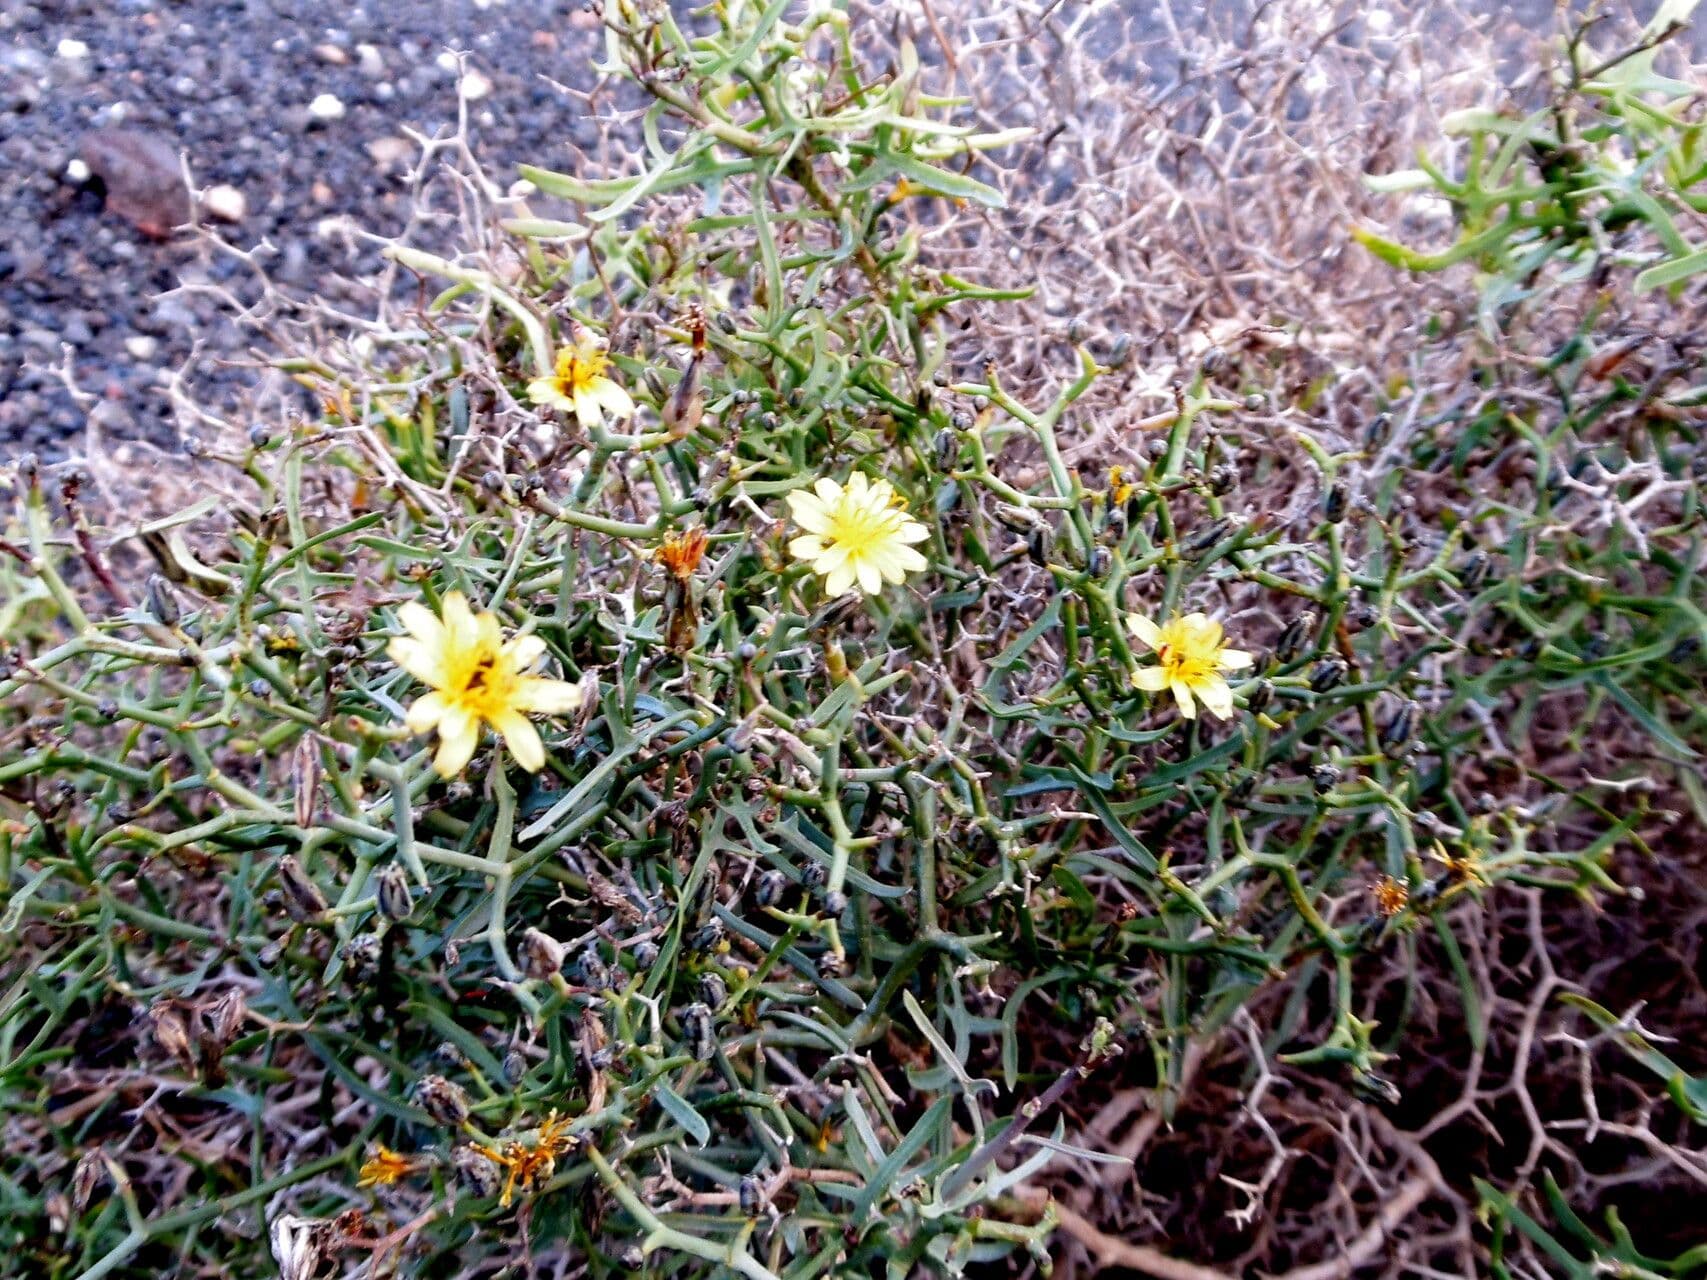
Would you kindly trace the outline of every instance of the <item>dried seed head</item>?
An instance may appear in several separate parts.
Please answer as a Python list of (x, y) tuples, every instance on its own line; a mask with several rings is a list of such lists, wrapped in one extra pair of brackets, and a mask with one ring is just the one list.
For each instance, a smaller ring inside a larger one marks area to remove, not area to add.
[(499, 1195), (501, 1187), (501, 1179), (498, 1166), (490, 1157), (473, 1145), (463, 1144), (456, 1148), (452, 1156), (452, 1165), (461, 1188), (472, 1197), (479, 1199), (488, 1199)]
[(379, 870), (375, 877), (376, 898), (380, 912), (390, 920), (400, 922), (408, 919), (414, 908), (414, 899), (406, 871), (400, 863), (391, 862)]
[(1213, 378), (1227, 365), (1227, 354), (1220, 346), (1215, 346), (1208, 349), (1204, 354), (1200, 362), (1200, 371), (1205, 378)]
[(749, 1217), (755, 1217), (762, 1211), (764, 1204), (764, 1185), (758, 1177), (749, 1174), (741, 1178), (738, 1189), (738, 1198), (742, 1213)]
[(1323, 498), (1323, 515), (1329, 523), (1337, 524), (1343, 521), (1347, 513), (1350, 499), (1349, 487), (1343, 479), (1336, 479), (1329, 486)]
[(1380, 735), (1380, 744), (1384, 752), (1390, 756), (1396, 757), (1404, 754), (1414, 736), (1421, 714), (1420, 705), (1414, 701), (1406, 701), (1394, 713), (1382, 728)]
[(712, 1011), (706, 1004), (697, 1002), (688, 1006), (681, 1015), (684, 1038), (690, 1054), (698, 1061), (708, 1061), (715, 1053), (714, 1021)]
[(1099, 579), (1106, 577), (1112, 566), (1112, 554), (1106, 546), (1099, 545), (1093, 549), (1087, 563), (1087, 572), (1092, 578)]
[(518, 1048), (512, 1048), (505, 1055), (502, 1062), (503, 1075), (507, 1083), (513, 1086), (519, 1085), (526, 1075), (528, 1068), (527, 1056)]
[(1257, 681), (1253, 689), (1246, 699), (1246, 709), (1253, 714), (1264, 712), (1272, 703), (1275, 693), (1275, 687), (1272, 681), (1265, 678)]
[(724, 927), (719, 920), (711, 919), (694, 931), (688, 941), (688, 947), (691, 952), (699, 954), (710, 954), (727, 949), (727, 944)]
[(802, 870), (801, 883), (809, 890), (816, 890), (820, 888), (828, 881), (828, 869), (823, 863), (811, 862)]
[(144, 598), (147, 611), (159, 624), (169, 627), (176, 626), (182, 617), (178, 603), (169, 583), (160, 573), (150, 574), (146, 581)]
[(1455, 573), (1464, 591), (1478, 591), (1486, 582), (1491, 569), (1491, 561), (1483, 551), (1477, 548), (1464, 557), (1455, 567)]
[(707, 971), (701, 974), (697, 984), (699, 1000), (714, 1010), (721, 1008), (727, 998), (728, 992), (727, 984), (721, 975), (714, 971)]
[(1382, 412), (1373, 416), (1367, 424), (1363, 433), (1362, 442), (1365, 450), (1372, 451), (1379, 449), (1386, 442), (1392, 421), (1391, 413)]
[(644, 970), (652, 968), (657, 962), (660, 956), (660, 950), (656, 943), (649, 940), (643, 940), (631, 949), (638, 969)]
[(460, 1128), (469, 1118), (469, 1105), (466, 1093), (460, 1086), (440, 1075), (432, 1074), (420, 1078), (415, 1089), (415, 1103), (437, 1123), (448, 1128)]
[(838, 890), (826, 893), (823, 898), (823, 905), (825, 913), (832, 917), (839, 917), (847, 908), (849, 901), (847, 894)]
[(271, 1224), (269, 1231), (269, 1243), (282, 1280), (311, 1280), (320, 1269), (323, 1256), (323, 1224), (319, 1221), (281, 1213)]
[(209, 1032), (221, 1046), (229, 1045), (237, 1035), (248, 1013), (244, 995), (239, 988), (231, 987), (218, 999), (203, 1010), (202, 1016)]
[(1410, 897), (1408, 886), (1390, 875), (1383, 875), (1370, 887), (1377, 909), (1382, 916), (1390, 918), (1400, 913), (1406, 906)]
[(937, 433), (934, 443), (935, 460), (938, 470), (948, 472), (959, 461), (960, 441), (954, 430), (945, 428)]
[(339, 950), (353, 982), (363, 983), (369, 980), (377, 973), (382, 951), (381, 939), (372, 934), (359, 934), (350, 938)]
[(299, 923), (317, 919), (327, 910), (327, 901), (319, 888), (306, 874), (294, 855), (285, 854), (277, 862), (277, 875), (284, 894), (284, 905), (288, 914)]
[(1347, 663), (1337, 657), (1329, 656), (1319, 661), (1311, 671), (1309, 679), (1309, 686), (1313, 692), (1320, 694), (1328, 692), (1341, 683), (1348, 671)]
[(1235, 528), (1238, 522), (1232, 517), (1224, 516), (1196, 530), (1184, 543), (1182, 548), (1187, 554), (1200, 555), (1212, 549), (1227, 537)]
[(592, 989), (601, 991), (613, 988), (615, 984), (611, 970), (605, 963), (596, 946), (589, 945), (581, 953), (577, 962), (577, 970), (584, 985)]
[(1327, 793), (1341, 780), (1342, 772), (1340, 768), (1332, 763), (1323, 762), (1312, 765), (1309, 771), (1313, 786), (1320, 793)]
[(538, 929), (529, 927), (523, 934), (520, 945), (521, 967), (528, 977), (535, 980), (549, 980), (560, 972), (567, 950), (567, 946)]
[(776, 906), (780, 904), (788, 889), (790, 882), (787, 876), (780, 871), (772, 869), (764, 872), (756, 879), (754, 890), (754, 901), (761, 907)]
[(1237, 488), (1239, 481), (1239, 472), (1235, 464), (1223, 463), (1215, 466), (1209, 471), (1208, 484), (1211, 492), (1217, 496), (1224, 496)]
[(1284, 665), (1296, 661), (1313, 641), (1316, 627), (1316, 615), (1310, 611), (1305, 611), (1292, 619), (1283, 630), (1275, 645), (1275, 658), (1278, 663)]
[(71, 1182), (72, 1190), (71, 1200), (74, 1213), (80, 1217), (87, 1208), (95, 1190), (106, 1173), (105, 1163), (101, 1149), (97, 1147), (84, 1152), (77, 1161)]

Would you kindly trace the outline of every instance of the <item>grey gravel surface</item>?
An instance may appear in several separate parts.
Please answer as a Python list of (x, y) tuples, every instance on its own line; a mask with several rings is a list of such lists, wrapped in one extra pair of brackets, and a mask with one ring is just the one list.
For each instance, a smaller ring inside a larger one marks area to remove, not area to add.
[(254, 341), (210, 297), (168, 293), (187, 280), (241, 286), (247, 269), (188, 234), (152, 225), (150, 208), (171, 210), (174, 175), (160, 169), (181, 155), (196, 188), (219, 188), (200, 214), (236, 246), (274, 245), (269, 271), (286, 289), (308, 291), (375, 270), (375, 251), (336, 230), (342, 217), (385, 234), (402, 226), (411, 151), (402, 132), (448, 130), (459, 106), (457, 50), (472, 69), (471, 138), (491, 174), (507, 182), (519, 160), (573, 166), (575, 144), (590, 145), (596, 135), (582, 100), (549, 82), (588, 83), (598, 35), (580, 0), (371, 0), (363, 5), (275, 0), (0, 1), (0, 454), (32, 449), (51, 459), (75, 442), (88, 417), (55, 372), (69, 346), (74, 376), (110, 438), (141, 437), (172, 449), (179, 443), (163, 380), (194, 354), (192, 381), (213, 404), (235, 406), (256, 376), (249, 350)]

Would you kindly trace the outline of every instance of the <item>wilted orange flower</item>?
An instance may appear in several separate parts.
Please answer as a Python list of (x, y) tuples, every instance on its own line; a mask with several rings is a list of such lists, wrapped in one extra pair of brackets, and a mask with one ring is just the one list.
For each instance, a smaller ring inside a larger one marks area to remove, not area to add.
[(707, 532), (702, 526), (682, 532), (669, 532), (655, 552), (656, 558), (672, 576), (681, 581), (685, 581), (692, 576), (703, 558), (708, 542)]
[(360, 1168), (358, 1186), (363, 1188), (375, 1186), (389, 1186), (413, 1172), (418, 1165), (415, 1159), (397, 1152), (381, 1144), (376, 1144), (371, 1150), (368, 1158)]
[(1382, 875), (1370, 888), (1380, 914), (1389, 918), (1397, 915), (1407, 906), (1409, 895), (1408, 885), (1388, 875)]
[(539, 1127), (531, 1144), (514, 1138), (499, 1148), (480, 1145), (475, 1148), (490, 1161), (506, 1171), (500, 1202), (501, 1207), (509, 1208), (518, 1189), (531, 1193), (536, 1179), (550, 1177), (554, 1171), (557, 1157), (574, 1148), (579, 1139), (567, 1132), (570, 1122), (553, 1109)]

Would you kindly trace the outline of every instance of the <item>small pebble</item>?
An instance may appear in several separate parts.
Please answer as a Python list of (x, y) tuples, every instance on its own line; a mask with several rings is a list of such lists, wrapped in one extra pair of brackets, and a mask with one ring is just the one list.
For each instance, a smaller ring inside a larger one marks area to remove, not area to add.
[(338, 97), (330, 93), (322, 93), (311, 102), (308, 109), (310, 117), (318, 122), (330, 122), (342, 118), (345, 113), (345, 106)]
[(85, 42), (69, 37), (60, 39), (56, 47), (56, 54), (61, 58), (69, 60), (80, 60), (88, 57), (90, 52), (89, 46)]
[(461, 96), (466, 100), (473, 101), (487, 97), (492, 91), (494, 83), (478, 70), (470, 69), (462, 78), (459, 85)]
[(128, 353), (135, 359), (139, 361), (147, 361), (153, 358), (158, 349), (158, 341), (149, 335), (135, 334), (125, 338), (124, 345)]

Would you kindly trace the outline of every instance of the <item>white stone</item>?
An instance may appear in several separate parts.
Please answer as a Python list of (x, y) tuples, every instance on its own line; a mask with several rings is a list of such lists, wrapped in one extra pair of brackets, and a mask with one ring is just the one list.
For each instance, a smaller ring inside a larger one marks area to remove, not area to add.
[(88, 57), (90, 52), (89, 46), (84, 42), (71, 37), (61, 38), (56, 47), (56, 52), (59, 57), (70, 60), (80, 60)]
[(311, 102), (308, 109), (310, 116), (316, 120), (327, 122), (342, 118), (345, 113), (345, 108), (341, 100), (331, 93), (322, 93)]
[(124, 341), (124, 345), (131, 356), (140, 361), (146, 361), (151, 359), (158, 349), (158, 342), (153, 336), (140, 334), (128, 336)]
[(87, 164), (80, 158), (74, 158), (68, 163), (64, 172), (65, 181), (75, 185), (80, 185), (89, 181), (91, 172)]
[(202, 205), (208, 215), (219, 220), (233, 223), (241, 221), (245, 217), (247, 208), (246, 199), (242, 192), (234, 186), (223, 184), (211, 187), (203, 194)]
[(360, 69), (364, 74), (376, 78), (384, 74), (385, 66), (379, 49), (371, 43), (361, 43), (356, 46), (356, 53)]
[(459, 85), (460, 94), (466, 100), (473, 101), (487, 97), (493, 89), (492, 81), (478, 70), (470, 69), (462, 78)]

